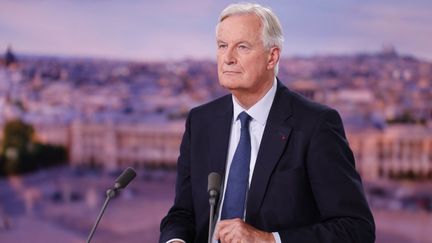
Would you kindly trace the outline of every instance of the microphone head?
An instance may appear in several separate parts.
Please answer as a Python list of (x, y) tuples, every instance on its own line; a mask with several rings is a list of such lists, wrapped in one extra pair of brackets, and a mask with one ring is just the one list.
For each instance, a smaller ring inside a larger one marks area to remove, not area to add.
[(124, 188), (136, 177), (136, 173), (134, 169), (130, 167), (128, 168), (122, 172), (122, 173), (115, 181), (115, 187), (116, 189), (120, 189)]
[(220, 193), (221, 185), (221, 175), (216, 172), (211, 172), (208, 176), (208, 192), (214, 191), (218, 194)]

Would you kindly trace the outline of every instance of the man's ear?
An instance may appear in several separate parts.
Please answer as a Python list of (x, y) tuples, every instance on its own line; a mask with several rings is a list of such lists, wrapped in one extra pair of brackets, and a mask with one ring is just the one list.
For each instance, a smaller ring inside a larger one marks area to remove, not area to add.
[(274, 69), (279, 60), (280, 56), (280, 49), (277, 47), (272, 47), (269, 52), (268, 61), (267, 69), (270, 70), (270, 69)]

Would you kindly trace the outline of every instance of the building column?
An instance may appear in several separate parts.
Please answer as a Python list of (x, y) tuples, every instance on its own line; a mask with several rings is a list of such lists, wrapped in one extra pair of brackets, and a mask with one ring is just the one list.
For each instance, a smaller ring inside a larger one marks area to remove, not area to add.
[(379, 179), (379, 174), (378, 172), (380, 167), (382, 163), (381, 161), (378, 161), (378, 153), (376, 144), (380, 135), (370, 134), (366, 134), (363, 138), (362, 154), (363, 156), (363, 168), (365, 180), (374, 180)]
[(83, 145), (82, 132), (83, 134), (82, 127), (82, 123), (80, 120), (76, 120), (72, 122), (70, 129), (71, 133), (70, 144), (70, 164), (73, 166), (79, 165), (83, 163)]
[(105, 153), (103, 157), (104, 157), (104, 161), (105, 169), (110, 170), (114, 170), (118, 167), (118, 163), (117, 158), (118, 158), (117, 151), (117, 143), (116, 128), (113, 122), (111, 121), (105, 125), (107, 129), (104, 129), (105, 133), (104, 151)]

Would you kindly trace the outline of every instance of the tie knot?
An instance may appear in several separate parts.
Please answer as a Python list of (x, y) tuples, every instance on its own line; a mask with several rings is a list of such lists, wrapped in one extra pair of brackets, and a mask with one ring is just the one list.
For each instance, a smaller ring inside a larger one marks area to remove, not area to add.
[(244, 128), (248, 127), (249, 123), (249, 122), (251, 119), (251, 118), (247, 113), (243, 111), (244, 112), (242, 112), (238, 115), (238, 119), (239, 118), (241, 123), (241, 127)]

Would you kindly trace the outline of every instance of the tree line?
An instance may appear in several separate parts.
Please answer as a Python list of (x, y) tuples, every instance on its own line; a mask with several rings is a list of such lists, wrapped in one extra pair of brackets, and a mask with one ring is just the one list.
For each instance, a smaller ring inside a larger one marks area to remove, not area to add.
[(3, 137), (0, 154), (0, 176), (19, 174), (30, 172), (44, 168), (66, 163), (67, 159), (67, 150), (62, 146), (41, 143), (35, 139), (35, 135), (34, 128), (29, 124), (20, 120), (12, 120), (5, 123), (3, 130)]

